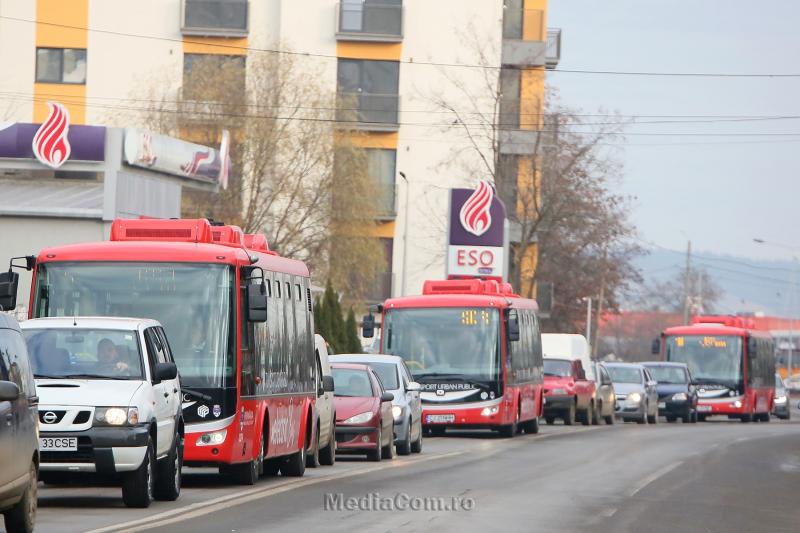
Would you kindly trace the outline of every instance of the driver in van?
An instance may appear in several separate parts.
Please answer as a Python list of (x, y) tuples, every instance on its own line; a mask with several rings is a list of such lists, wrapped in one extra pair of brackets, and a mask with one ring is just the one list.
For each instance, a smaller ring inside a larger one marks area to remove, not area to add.
[(128, 363), (123, 360), (119, 352), (115, 343), (111, 340), (107, 338), (103, 338), (98, 342), (97, 349), (98, 362), (105, 368), (113, 370), (119, 373), (123, 373), (128, 371), (130, 367)]

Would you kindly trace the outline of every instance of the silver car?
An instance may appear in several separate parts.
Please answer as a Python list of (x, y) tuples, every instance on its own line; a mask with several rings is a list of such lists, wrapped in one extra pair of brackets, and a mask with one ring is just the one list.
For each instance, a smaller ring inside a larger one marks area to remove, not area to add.
[(420, 453), (422, 449), (422, 409), (420, 397), (420, 385), (414, 381), (402, 358), (398, 356), (377, 354), (336, 354), (329, 357), (330, 363), (357, 363), (369, 365), (380, 379), (386, 391), (392, 393), (394, 397), (392, 410), (394, 418), (395, 445), (399, 455), (408, 455), (413, 452)]
[(616, 416), (624, 421), (633, 420), (640, 424), (650, 423), (655, 424), (658, 420), (658, 395), (656, 387), (656, 382), (645, 367), (639, 364), (623, 363), (603, 363), (611, 378), (616, 396), (616, 406), (615, 410)]

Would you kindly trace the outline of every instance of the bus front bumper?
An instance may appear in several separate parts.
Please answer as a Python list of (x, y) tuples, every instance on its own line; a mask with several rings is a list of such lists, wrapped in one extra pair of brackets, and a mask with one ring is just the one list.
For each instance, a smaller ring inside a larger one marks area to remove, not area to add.
[(750, 412), (749, 406), (744, 396), (736, 396), (732, 397), (707, 399), (698, 399), (696, 410), (699, 415), (709, 416), (716, 415), (730, 415), (739, 416), (744, 415)]
[(423, 412), (422, 419), (424, 427), (449, 427), (469, 429), (490, 428), (510, 423), (508, 414), (510, 403), (504, 402), (502, 397), (494, 400), (470, 403), (446, 404), (423, 403)]

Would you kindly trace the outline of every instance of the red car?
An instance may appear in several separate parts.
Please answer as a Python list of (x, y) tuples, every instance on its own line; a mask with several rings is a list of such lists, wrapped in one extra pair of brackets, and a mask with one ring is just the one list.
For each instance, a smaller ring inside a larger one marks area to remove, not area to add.
[(594, 399), (595, 395), (595, 381), (587, 379), (585, 371), (580, 360), (573, 360), (553, 358), (544, 358), (544, 385), (545, 400), (544, 413), (545, 421), (552, 425), (556, 417), (563, 419), (565, 425), (573, 425), (577, 419), (585, 425), (592, 424), (595, 413)]
[(336, 425), (335, 430), (338, 453), (366, 453), (368, 459), (374, 461), (395, 458), (394, 439), (394, 418), (392, 412), (393, 394), (385, 391), (379, 379), (369, 366), (362, 364), (349, 364), (341, 363), (330, 365), (334, 382), (334, 401), (336, 416)]

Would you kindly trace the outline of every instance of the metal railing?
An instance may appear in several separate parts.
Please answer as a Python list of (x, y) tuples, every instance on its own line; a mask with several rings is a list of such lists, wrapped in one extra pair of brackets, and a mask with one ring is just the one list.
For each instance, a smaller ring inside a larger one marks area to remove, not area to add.
[(181, 17), (182, 25), (181, 31), (185, 35), (236, 37), (242, 37), (248, 35), (248, 19), (249, 15), (248, 0), (183, 0)]
[(546, 49), (545, 64), (547, 69), (554, 69), (559, 63), (561, 55), (561, 37), (562, 33), (561, 29), (548, 29), (547, 34)]
[(363, 0), (342, 0), (337, 7), (337, 36), (343, 38), (357, 38), (361, 40), (401, 40), (403, 35), (403, 4), (378, 4)]
[(399, 100), (399, 94), (377, 94), (361, 92), (338, 93), (338, 102), (336, 116), (338, 121), (343, 122), (345, 126), (349, 125), (361, 129), (369, 129), (373, 128), (381, 130), (398, 128)]

